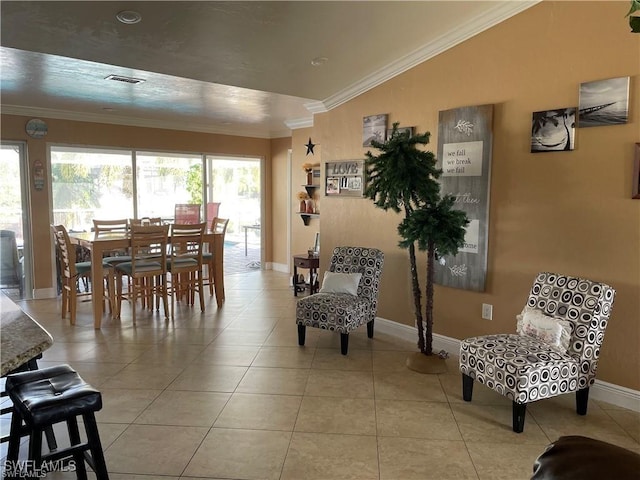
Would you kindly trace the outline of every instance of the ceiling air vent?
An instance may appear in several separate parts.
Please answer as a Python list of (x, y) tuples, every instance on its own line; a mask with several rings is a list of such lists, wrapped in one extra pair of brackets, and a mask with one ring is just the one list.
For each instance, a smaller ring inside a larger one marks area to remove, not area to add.
[(133, 84), (139, 84), (145, 82), (145, 80), (136, 78), (123, 76), (119, 75), (110, 75), (105, 78), (107, 80), (111, 80), (124, 83)]

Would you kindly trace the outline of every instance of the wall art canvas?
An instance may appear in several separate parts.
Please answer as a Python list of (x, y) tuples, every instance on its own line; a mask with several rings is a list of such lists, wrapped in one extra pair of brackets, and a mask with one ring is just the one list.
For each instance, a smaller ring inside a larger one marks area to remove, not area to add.
[[(416, 127), (410, 126), (412, 127), (398, 127), (397, 132), (400, 133), (406, 133), (410, 136), (413, 136), (415, 128)], [(388, 140), (391, 136), (394, 128), (389, 128), (390, 129), (387, 129), (386, 137)]]
[(363, 147), (370, 147), (372, 139), (381, 142), (386, 141), (387, 119), (387, 114), (380, 114), (378, 115), (367, 116), (363, 118)]
[(476, 291), (484, 291), (487, 269), (490, 193), (489, 187), (491, 170), (493, 105), (481, 105), (453, 109), (439, 112), (437, 167), (444, 170), (440, 179), (441, 193), (453, 196), (455, 200), (455, 208), (466, 212), (470, 222), (466, 229), (464, 243), (455, 256), (448, 255), (440, 257), (438, 262), (434, 266), (434, 279), (437, 284), (450, 287)]
[(575, 149), (575, 136), (576, 108), (574, 107), (542, 111), (533, 113), (532, 120), (531, 147), (531, 153), (547, 152), (554, 151), (570, 151)]
[(619, 77), (610, 79), (582, 83), (580, 86), (579, 99), (579, 113), (578, 124), (579, 128), (588, 127), (624, 124), (628, 123), (629, 81), (629, 77)]

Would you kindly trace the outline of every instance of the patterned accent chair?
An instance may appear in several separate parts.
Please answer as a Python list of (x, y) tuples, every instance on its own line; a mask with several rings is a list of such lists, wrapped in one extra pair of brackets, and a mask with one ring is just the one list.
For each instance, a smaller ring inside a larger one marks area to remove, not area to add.
[[(606, 284), (584, 279), (545, 272), (537, 275), (532, 287), (524, 311), (518, 318), (519, 334), (500, 334), (481, 336), (466, 339), (461, 342), (460, 357), (464, 401), (471, 401), (474, 379), (513, 401), (513, 431), (519, 433), (523, 432), (527, 403), (567, 393), (576, 392), (576, 410), (579, 415), (586, 415), (589, 387), (594, 383), (600, 349), (614, 300), (615, 290)], [(552, 344), (546, 336), (537, 334), (557, 323), (567, 330), (567, 340), (564, 345)], [(546, 323), (539, 323), (540, 331), (523, 322), (523, 316), (533, 312)]]
[(348, 351), (348, 343), (349, 333), (366, 323), (368, 337), (373, 338), (374, 322), (376, 314), (380, 278), (384, 261), (384, 253), (378, 249), (362, 247), (341, 246), (334, 249), (330, 261), (328, 272), (352, 274), (357, 273), (362, 274), (357, 287), (357, 295), (346, 293), (332, 293), (320, 292), (298, 300), (296, 311), (296, 322), (298, 326), (298, 342), (300, 346), (304, 345), (307, 326), (338, 332), (341, 336), (341, 354), (346, 355)]

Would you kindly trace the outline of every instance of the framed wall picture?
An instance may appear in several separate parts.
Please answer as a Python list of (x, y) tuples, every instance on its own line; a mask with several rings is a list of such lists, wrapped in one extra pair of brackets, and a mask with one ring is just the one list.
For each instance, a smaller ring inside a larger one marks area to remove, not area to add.
[(531, 153), (559, 151), (571, 151), (575, 149), (575, 137), (576, 107), (571, 107), (542, 111), (533, 113), (532, 118)]
[(635, 150), (634, 163), (632, 183), (632, 199), (640, 199), (640, 143), (635, 143)]
[(628, 110), (630, 77), (620, 77), (596, 81), (581, 83), (579, 93), (579, 117), (578, 128), (624, 124), (628, 123)]
[(326, 182), (325, 195), (330, 196), (363, 197), (364, 193), (365, 181), (364, 160), (344, 160), (346, 161), (328, 162), (325, 165), (325, 174)]
[[(408, 133), (409, 137), (413, 136), (414, 134), (415, 127), (411, 126), (412, 127), (399, 127), (397, 130), (398, 133)], [(387, 131), (386, 137), (388, 140), (391, 136), (394, 128), (388, 128)]]
[(363, 117), (363, 147), (371, 147), (371, 141), (374, 140), (381, 142), (385, 141), (387, 128), (387, 114), (380, 114)]

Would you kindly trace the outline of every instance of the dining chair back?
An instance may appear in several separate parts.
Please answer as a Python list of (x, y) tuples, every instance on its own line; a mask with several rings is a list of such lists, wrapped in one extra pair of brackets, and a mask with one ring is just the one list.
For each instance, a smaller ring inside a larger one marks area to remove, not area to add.
[[(215, 285), (214, 278), (215, 278), (214, 269), (217, 268), (214, 259), (213, 252), (205, 252), (203, 255), (203, 261), (207, 268), (207, 273), (204, 279), (204, 284), (209, 286), (210, 297), (214, 295), (214, 285), (216, 289), (220, 289), (221, 294), (219, 299), (224, 300), (225, 296), (224, 291), (224, 280), (222, 276), (221, 285)], [(211, 232), (218, 234), (222, 234), (222, 243), (224, 249), (224, 239), (229, 221), (229, 219), (214, 217), (211, 223)], [(217, 261), (222, 269), (223, 264), (223, 258), (221, 258)]]
[(156, 307), (159, 308), (159, 300), (162, 299), (166, 319), (168, 317), (167, 274), (167, 252), (169, 225), (152, 226), (131, 225), (130, 231), (131, 241), (131, 261), (120, 263), (115, 266), (117, 295), (118, 296), (116, 317), (120, 318), (123, 294), (122, 289), (122, 277), (126, 275), (132, 279), (130, 286), (129, 299), (131, 301), (133, 324), (136, 324), (136, 299), (156, 298)]
[(135, 219), (133, 218), (129, 219), (129, 225), (162, 225), (163, 221), (161, 217), (143, 217)]
[[(99, 239), (116, 235), (126, 235), (129, 231), (129, 221), (126, 219), (106, 220), (101, 220), (93, 219), (93, 227), (95, 239)], [(112, 266), (125, 261), (130, 261), (131, 258), (127, 249), (120, 249), (118, 250), (108, 251), (103, 253), (103, 263)]]
[(184, 297), (189, 305), (194, 305), (195, 293), (198, 294), (201, 311), (204, 311), (203, 282), (203, 238), (206, 228), (206, 222), (197, 224), (175, 224), (171, 225), (170, 246), (171, 254), (167, 262), (167, 269), (170, 274), (171, 318), (174, 318), (175, 302)]
[(174, 223), (179, 224), (195, 224), (200, 223), (201, 219), (201, 204), (175, 204), (174, 217)]
[(51, 225), (51, 231), (54, 237), (59, 274), (59, 278), (62, 298), (62, 303), (61, 310), (62, 318), (66, 318), (67, 311), (70, 315), (70, 322), (73, 326), (76, 322), (77, 296), (90, 295), (90, 292), (78, 293), (78, 281), (80, 277), (89, 277), (91, 270), (91, 262), (75, 262), (75, 250), (72, 245), (66, 228), (62, 225)]
[(211, 221), (215, 218), (219, 216), (219, 211), (221, 203), (222, 202), (209, 202), (207, 203), (206, 214), (206, 219), (207, 221)]
[(19, 260), (17, 244), (15, 232), (10, 230), (0, 230), (0, 285), (4, 287), (13, 288), (18, 288), (21, 298), (23, 295), (23, 284), (22, 265)]

